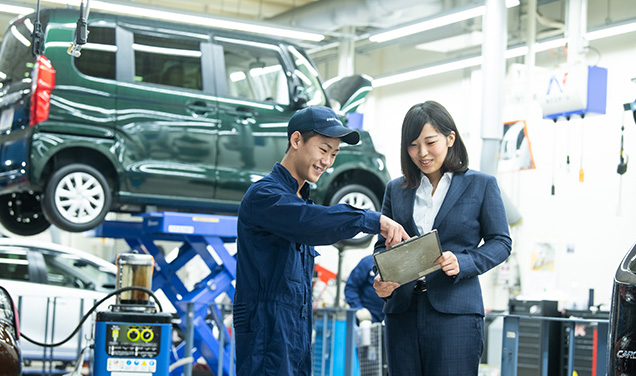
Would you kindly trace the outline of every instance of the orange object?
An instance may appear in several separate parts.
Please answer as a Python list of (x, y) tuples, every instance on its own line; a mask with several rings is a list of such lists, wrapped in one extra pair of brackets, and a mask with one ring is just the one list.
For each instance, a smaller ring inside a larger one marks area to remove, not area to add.
[(328, 280), (335, 279), (337, 275), (337, 274), (319, 265), (315, 265), (315, 270), (319, 279), (326, 284), (330, 281)]

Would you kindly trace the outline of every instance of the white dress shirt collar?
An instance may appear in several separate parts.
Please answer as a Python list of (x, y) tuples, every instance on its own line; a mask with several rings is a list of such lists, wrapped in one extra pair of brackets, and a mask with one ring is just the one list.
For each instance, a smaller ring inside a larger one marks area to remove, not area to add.
[(453, 175), (453, 172), (445, 172), (439, 182), (433, 194), (433, 187), (426, 175), (422, 173), (421, 183), (416, 192), (413, 211), (413, 218), (420, 236), (432, 230), (435, 218), (443, 202), (450, 187)]

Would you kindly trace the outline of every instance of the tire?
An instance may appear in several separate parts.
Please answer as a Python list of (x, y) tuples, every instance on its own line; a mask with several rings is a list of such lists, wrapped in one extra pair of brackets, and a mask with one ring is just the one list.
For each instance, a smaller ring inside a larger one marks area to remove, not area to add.
[[(358, 184), (352, 184), (350, 185), (346, 185), (338, 189), (331, 197), (329, 201), (329, 206), (341, 203), (346, 203), (358, 208), (367, 209), (375, 211), (381, 211), (380, 201), (373, 191), (366, 187)], [(336, 247), (355, 247), (362, 248), (367, 247), (375, 235), (360, 233), (351, 239), (346, 239), (337, 243)]]
[(81, 232), (92, 229), (102, 223), (106, 215), (109, 211), (112, 200), (111, 189), (103, 175), (93, 167), (82, 164), (72, 164), (63, 167), (53, 174), (46, 185), (42, 201), (42, 206), (44, 214), (51, 223), (63, 230), (71, 232)]
[(43, 214), (40, 199), (40, 194), (29, 191), (12, 193), (0, 196), (0, 222), (5, 229), (17, 235), (24, 236), (29, 236), (38, 234), (44, 231), (50, 227), (50, 223)]

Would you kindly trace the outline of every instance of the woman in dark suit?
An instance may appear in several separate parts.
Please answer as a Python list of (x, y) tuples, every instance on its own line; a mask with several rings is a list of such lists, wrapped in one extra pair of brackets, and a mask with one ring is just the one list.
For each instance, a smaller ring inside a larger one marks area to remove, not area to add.
[[(441, 269), (428, 275), (423, 279), (402, 285), (375, 277), (374, 287), (379, 296), (385, 299), (386, 348), (390, 375), (397, 376), (421, 375), (434, 376), (460, 376), (478, 375), (478, 367), (483, 348), (483, 325), (484, 307), (478, 276), (506, 260), (511, 250), (511, 241), (501, 195), (495, 177), (468, 169), (468, 154), (453, 119), (445, 108), (437, 102), (430, 101), (412, 106), (403, 120), (401, 143), (401, 164), (403, 176), (388, 183), (383, 202), (382, 213), (400, 223), (411, 236), (422, 235), (437, 228), (443, 253), (435, 262), (441, 265)], [(384, 239), (379, 239), (374, 248), (376, 252), (384, 250)]]

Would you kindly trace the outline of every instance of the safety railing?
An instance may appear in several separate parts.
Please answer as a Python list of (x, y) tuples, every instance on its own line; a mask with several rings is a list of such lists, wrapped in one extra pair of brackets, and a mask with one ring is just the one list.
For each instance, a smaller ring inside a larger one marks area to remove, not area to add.
[[(17, 295), (17, 308), (21, 331), (33, 339), (45, 343), (53, 343), (61, 341), (71, 334), (73, 329), (96, 301), (92, 299), (63, 297), (38, 297)], [(23, 337), (20, 341), (23, 363), (22, 375), (32, 374), (36, 375), (49, 376), (59, 375), (68, 373), (79, 357), (90, 336), (91, 321), (87, 320), (73, 337), (67, 342), (58, 347), (43, 347), (32, 344)], [(67, 314), (73, 312), (77, 315), (75, 319)]]
[(354, 375), (355, 357), (355, 310), (351, 309), (329, 308), (321, 308), (314, 311), (314, 337), (312, 345), (313, 358), (312, 365), (313, 376), (317, 376)]

